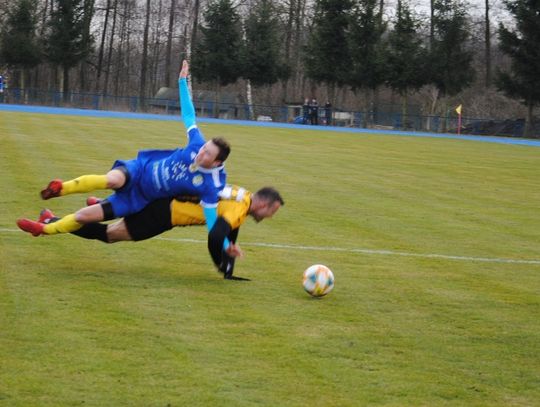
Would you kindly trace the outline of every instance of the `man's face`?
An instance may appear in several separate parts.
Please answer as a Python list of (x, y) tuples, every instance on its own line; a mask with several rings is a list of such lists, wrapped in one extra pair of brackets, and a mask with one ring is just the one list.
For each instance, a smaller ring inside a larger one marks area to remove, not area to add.
[(194, 162), (199, 166), (205, 168), (212, 168), (220, 165), (221, 163), (220, 161), (216, 161), (216, 158), (219, 153), (219, 147), (210, 140), (203, 145), (196, 156)]
[(271, 218), (277, 211), (281, 206), (280, 202), (276, 201), (270, 204), (268, 201), (263, 201), (258, 205), (251, 211), (251, 215), (257, 223), (261, 221), (266, 218)]

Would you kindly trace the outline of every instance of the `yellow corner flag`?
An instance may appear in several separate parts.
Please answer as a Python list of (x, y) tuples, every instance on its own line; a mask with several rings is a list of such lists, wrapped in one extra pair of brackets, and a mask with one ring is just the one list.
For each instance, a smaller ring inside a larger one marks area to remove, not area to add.
[(461, 116), (462, 110), (462, 106), (461, 103), (455, 110), (459, 116), (460, 114)]

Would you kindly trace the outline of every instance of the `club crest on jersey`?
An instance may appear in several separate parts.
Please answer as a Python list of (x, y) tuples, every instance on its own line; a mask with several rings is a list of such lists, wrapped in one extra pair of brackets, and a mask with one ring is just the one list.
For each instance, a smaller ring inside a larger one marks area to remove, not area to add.
[(203, 184), (203, 176), (201, 175), (197, 175), (193, 177), (192, 182), (194, 186), (199, 186)]
[(192, 173), (193, 173), (198, 170), (198, 165), (196, 163), (192, 163), (189, 167), (189, 171)]

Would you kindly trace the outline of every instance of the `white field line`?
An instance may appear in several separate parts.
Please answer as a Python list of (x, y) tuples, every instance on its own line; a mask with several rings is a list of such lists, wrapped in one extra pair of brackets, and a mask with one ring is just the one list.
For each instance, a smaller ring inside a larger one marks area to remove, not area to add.
[[(259, 247), (290, 250), (288, 249), (310, 251), (356, 253), (372, 255), (398, 256), (405, 257), (432, 258), (450, 260), (495, 263), (522, 264), (540, 265), (540, 260), (532, 259), (518, 259), (496, 258), (450, 255), (430, 253), (415, 253), (386, 250), (382, 250), (358, 248), (349, 248), (325, 246), (308, 246), (289, 244), (281, 244), (253, 242), (242, 242), (241, 245), (250, 247)], [(184, 243), (207, 244), (206, 240), (182, 238), (174, 238), (156, 237), (152, 239)], [(0, 232), (4, 233), (15, 232), (21, 232), (17, 229), (10, 229), (0, 228)]]
[[(388, 250), (382, 250), (355, 248), (348, 248), (320, 246), (286, 245), (282, 244), (264, 243), (251, 243), (241, 242), (242, 246), (262, 247), (280, 249), (289, 249), (311, 251), (327, 251), (353, 253), (358, 253), (372, 255), (403, 256), (403, 257), (436, 258), (449, 260), (482, 262), (520, 264), (529, 264), (540, 265), (540, 260), (511, 259), (499, 258), (491, 258), (464, 256), (437, 254), (427, 254), (403, 252)], [(171, 238), (157, 237), (155, 239), (188, 243), (208, 243), (204, 240)]]

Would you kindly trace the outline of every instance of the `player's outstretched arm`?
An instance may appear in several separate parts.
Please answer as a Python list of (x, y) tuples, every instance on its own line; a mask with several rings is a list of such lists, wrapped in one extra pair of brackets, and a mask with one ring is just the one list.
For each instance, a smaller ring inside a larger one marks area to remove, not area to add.
[(179, 85), (179, 93), (181, 112), (183, 121), (186, 128), (189, 131), (190, 128), (196, 125), (196, 119), (195, 110), (188, 87), (187, 82), (187, 78), (189, 74), (189, 66), (188, 62), (184, 60), (179, 75), (178, 83)]
[[(243, 254), (240, 248), (236, 243), (236, 239), (238, 234), (238, 229), (232, 230), (231, 226), (223, 217), (219, 217), (209, 233), (208, 238), (208, 248), (213, 261), (219, 271), (223, 273), (225, 279), (234, 279), (232, 276), (236, 257), (242, 257)], [(227, 240), (227, 236), (230, 238), (231, 242), (227, 250), (224, 249), (224, 241)]]

